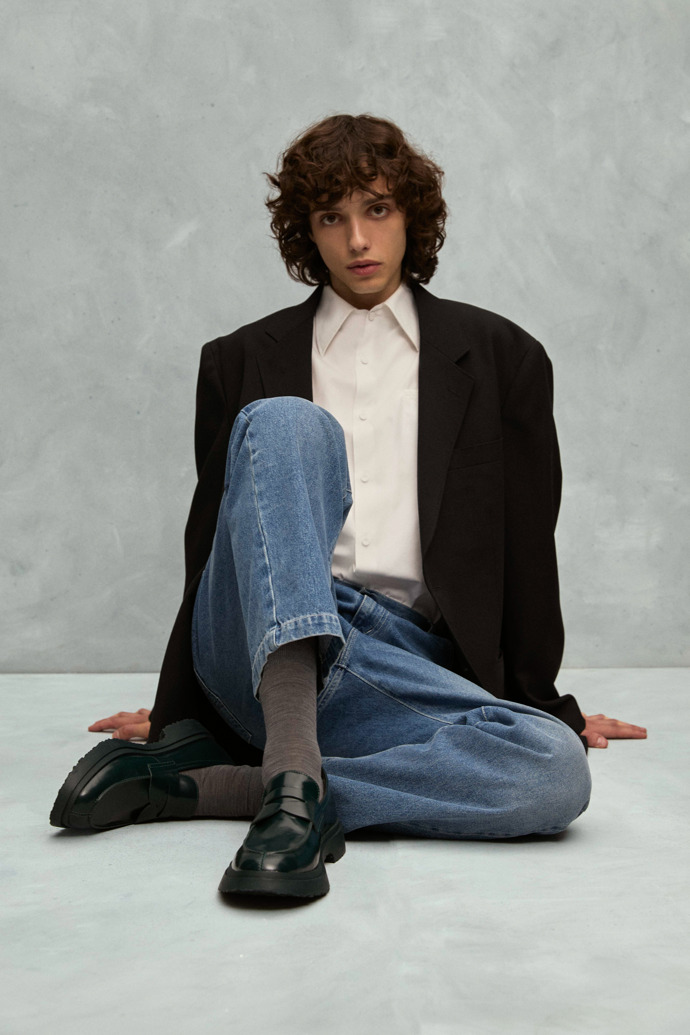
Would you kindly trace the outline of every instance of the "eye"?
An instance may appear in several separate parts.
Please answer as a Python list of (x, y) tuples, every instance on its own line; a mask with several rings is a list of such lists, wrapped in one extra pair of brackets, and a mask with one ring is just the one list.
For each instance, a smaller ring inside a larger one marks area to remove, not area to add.
[(338, 213), (324, 213), (319, 219), (320, 224), (326, 226), (330, 226), (334, 225), (338, 218)]
[(372, 215), (377, 218), (381, 218), (387, 214), (389, 210), (389, 206), (383, 203), (378, 203), (371, 206), (369, 210)]

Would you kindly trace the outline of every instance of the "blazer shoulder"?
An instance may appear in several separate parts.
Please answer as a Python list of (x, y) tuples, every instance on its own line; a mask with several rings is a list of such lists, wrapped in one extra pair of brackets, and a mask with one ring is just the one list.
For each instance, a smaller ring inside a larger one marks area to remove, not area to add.
[(435, 297), (419, 286), (415, 292), (423, 339), (445, 352), (455, 363), (461, 363), (465, 372), (476, 378), (496, 380), (501, 398), (505, 397), (511, 385), (521, 370), (529, 379), (530, 372), (544, 368), (550, 371), (550, 360), (541, 343), (515, 322), (500, 314), (470, 303)]
[(306, 321), (313, 319), (321, 292), (319, 288), (303, 302), (287, 307), (245, 324), (228, 334), (220, 336), (208, 342), (203, 347), (204, 351), (219, 354), (224, 358), (232, 353), (251, 351), (262, 344), (267, 338), (278, 340)]
[(417, 288), (416, 293), (418, 308), (433, 320), (446, 325), (454, 325), (473, 342), (477, 341), (491, 344), (495, 347), (521, 352), (544, 348), (540, 342), (526, 330), (510, 319), (498, 313), (466, 302), (436, 297), (423, 288)]

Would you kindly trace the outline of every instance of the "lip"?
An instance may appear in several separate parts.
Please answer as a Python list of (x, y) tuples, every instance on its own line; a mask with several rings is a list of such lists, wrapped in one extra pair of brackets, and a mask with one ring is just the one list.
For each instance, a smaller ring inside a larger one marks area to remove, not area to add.
[(376, 272), (380, 268), (381, 263), (374, 261), (359, 261), (348, 265), (347, 269), (359, 276), (367, 276)]

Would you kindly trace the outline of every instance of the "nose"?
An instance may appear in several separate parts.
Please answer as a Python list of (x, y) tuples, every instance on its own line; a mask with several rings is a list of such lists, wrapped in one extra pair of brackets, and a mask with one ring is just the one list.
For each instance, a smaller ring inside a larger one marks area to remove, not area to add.
[(350, 222), (349, 229), (349, 247), (352, 252), (361, 252), (367, 250), (369, 246), (368, 236), (366, 232), (366, 227), (363, 221), (357, 218), (353, 218)]

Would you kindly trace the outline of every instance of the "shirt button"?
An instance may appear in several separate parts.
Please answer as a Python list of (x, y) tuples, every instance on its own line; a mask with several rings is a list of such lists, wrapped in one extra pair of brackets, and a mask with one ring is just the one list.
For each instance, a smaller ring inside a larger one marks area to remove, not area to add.
[(372, 311), (369, 311), (368, 316), (369, 321), (372, 321), (376, 319), (376, 312)]
[(359, 419), (362, 421), (366, 421), (367, 419), (367, 415), (365, 412), (361, 412), (359, 415)]
[(360, 477), (361, 482), (365, 483), (369, 481), (369, 476), (365, 474)]
[(366, 548), (370, 543), (370, 542), (369, 538), (363, 538), (361, 541), (361, 545), (365, 546)]
[(365, 365), (368, 364), (369, 360), (367, 357), (361, 357), (360, 362)]

